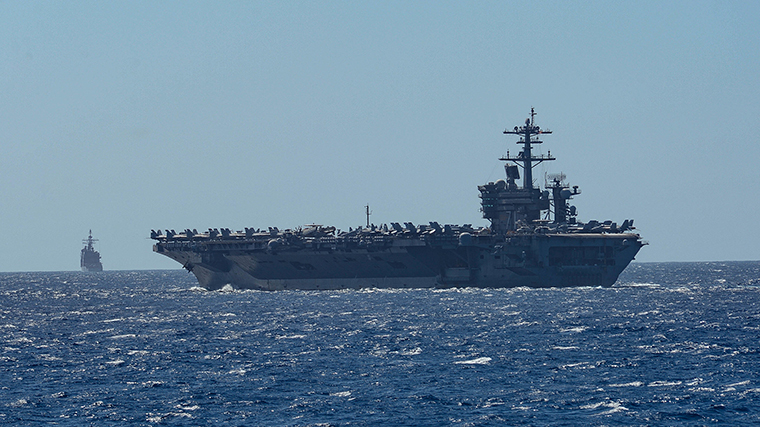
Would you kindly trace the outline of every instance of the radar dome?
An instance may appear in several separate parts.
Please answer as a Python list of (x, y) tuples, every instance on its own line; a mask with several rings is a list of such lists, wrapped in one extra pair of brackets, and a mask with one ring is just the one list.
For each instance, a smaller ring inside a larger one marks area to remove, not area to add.
[(464, 232), (459, 235), (459, 244), (462, 246), (468, 246), (472, 245), (472, 239), (473, 239), (471, 234), (466, 232)]

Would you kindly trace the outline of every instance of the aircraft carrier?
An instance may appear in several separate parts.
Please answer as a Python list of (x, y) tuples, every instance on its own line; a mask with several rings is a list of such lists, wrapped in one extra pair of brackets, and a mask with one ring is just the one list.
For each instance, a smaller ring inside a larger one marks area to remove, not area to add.
[(200, 233), (195, 230), (173, 231), (151, 230), (151, 238), (157, 241), (152, 250), (173, 259), (195, 275), (203, 288), (214, 290), (229, 285), (238, 289), (277, 290), (324, 290), (365, 288), (532, 287), (611, 286), (645, 243), (634, 230), (632, 219), (620, 222), (591, 220), (584, 223), (578, 220), (576, 208), (568, 202), (581, 193), (578, 187), (567, 184), (565, 174), (546, 175), (544, 189), (534, 185), (533, 168), (543, 162), (555, 160), (550, 151), (546, 155), (533, 153), (534, 145), (543, 143), (538, 137), (552, 133), (534, 124), (535, 113), (533, 109), (523, 125), (502, 133), (518, 136), (519, 154), (500, 157), (505, 163), (505, 178), (479, 186), (483, 217), (490, 222), (490, 227), (474, 227), (470, 225), (393, 223), (376, 226), (370, 223), (368, 206), (366, 225), (341, 231), (331, 226), (314, 225), (282, 230), (275, 227), (234, 231), (227, 228), (211, 229)]

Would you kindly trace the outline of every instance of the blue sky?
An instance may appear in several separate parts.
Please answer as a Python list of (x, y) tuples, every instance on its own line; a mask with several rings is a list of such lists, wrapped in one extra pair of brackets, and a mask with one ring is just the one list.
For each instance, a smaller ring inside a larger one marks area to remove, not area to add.
[(537, 166), (534, 176), (561, 171), (584, 192), (574, 200), (581, 220), (632, 219), (649, 245), (636, 257), (640, 261), (760, 260), (760, 234), (756, 226), (760, 205), (759, 138), (757, 130), (760, 113), (760, 2), (188, 2), (0, 2), (0, 135), (2, 139), (0, 225), (6, 243), (0, 253), (0, 271), (77, 270), (82, 240), (92, 228), (106, 269), (177, 268), (175, 262), (151, 252), (150, 229), (276, 227), (291, 228), (312, 222), (346, 228), (364, 223), (364, 205), (371, 204), (373, 222), (456, 223), (488, 224), (480, 217), (477, 185), (504, 177), (500, 156), (519, 147), (501, 131), (522, 123), (535, 106), (539, 125), (553, 131), (542, 146), (559, 160)]

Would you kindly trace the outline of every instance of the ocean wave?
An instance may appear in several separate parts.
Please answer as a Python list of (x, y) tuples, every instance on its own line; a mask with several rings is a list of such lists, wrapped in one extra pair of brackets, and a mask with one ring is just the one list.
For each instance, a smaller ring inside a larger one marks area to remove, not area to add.
[(579, 408), (581, 409), (593, 410), (601, 408), (610, 408), (607, 410), (601, 412), (595, 415), (608, 415), (624, 411), (628, 411), (630, 410), (619, 402), (613, 401), (606, 401), (593, 404), (584, 405)]
[(481, 358), (471, 359), (472, 360), (458, 361), (454, 362), (455, 364), (474, 365), (482, 365), (489, 364), (492, 359), (493, 358), (487, 357), (479, 357)]
[(640, 387), (644, 385), (644, 383), (640, 381), (632, 381), (634, 382), (624, 383), (614, 384), (610, 384), (609, 387)]

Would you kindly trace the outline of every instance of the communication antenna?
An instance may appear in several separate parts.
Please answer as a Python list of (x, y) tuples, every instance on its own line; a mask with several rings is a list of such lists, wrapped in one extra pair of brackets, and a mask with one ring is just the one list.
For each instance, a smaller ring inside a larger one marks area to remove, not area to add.
[(98, 241), (100, 240), (92, 238), (92, 232), (90, 228), (88, 238), (84, 239), (83, 238), (83, 243), (86, 244), (88, 249), (90, 250), (94, 250), (94, 246), (93, 243)]
[(531, 109), (530, 118), (525, 120), (525, 125), (520, 127), (515, 126), (513, 130), (504, 130), (504, 134), (518, 135), (521, 139), (516, 143), (523, 146), (522, 151), (516, 156), (510, 156), (508, 151), (507, 156), (500, 158), (500, 160), (513, 162), (523, 168), (523, 189), (528, 190), (533, 190), (532, 168), (537, 165), (545, 161), (555, 160), (550, 153), (547, 155), (540, 154), (535, 156), (532, 152), (533, 145), (542, 143), (544, 141), (537, 139), (540, 134), (551, 134), (552, 132), (548, 130), (543, 130), (534, 124), (534, 119), (536, 114), (533, 106)]
[(368, 203), (365, 207), (366, 215), (366, 227), (369, 228), (370, 226), (370, 216), (372, 213), (369, 205)]

